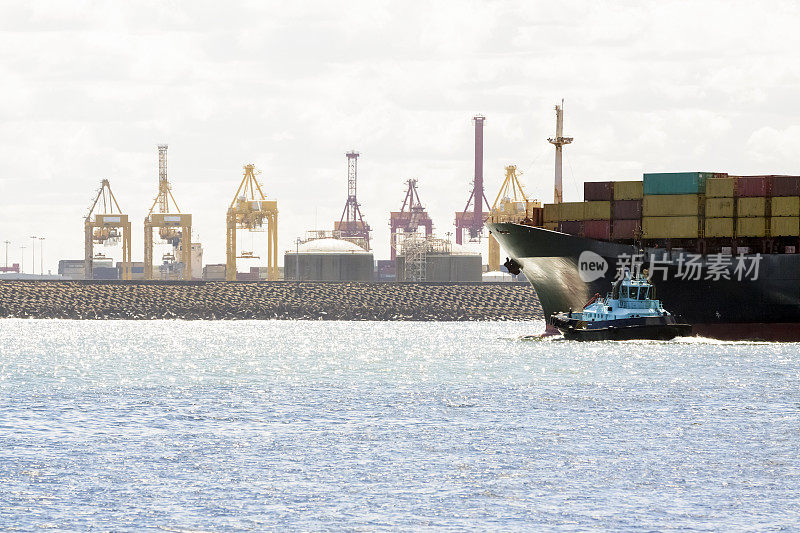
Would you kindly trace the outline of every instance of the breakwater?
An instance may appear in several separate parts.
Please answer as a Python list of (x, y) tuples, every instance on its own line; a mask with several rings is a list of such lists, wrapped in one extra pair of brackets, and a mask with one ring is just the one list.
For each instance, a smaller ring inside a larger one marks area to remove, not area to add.
[(541, 308), (532, 286), (521, 283), (375, 283), (353, 282), (218, 282), (100, 281), (0, 281), (0, 317), (81, 319), (270, 319), (387, 320), (528, 320), (542, 317)]

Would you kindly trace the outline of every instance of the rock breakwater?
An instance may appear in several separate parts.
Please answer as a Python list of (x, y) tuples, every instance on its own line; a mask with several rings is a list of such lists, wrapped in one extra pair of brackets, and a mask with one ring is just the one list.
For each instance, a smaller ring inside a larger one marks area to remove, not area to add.
[(227, 282), (0, 281), (0, 317), (80, 319), (262, 319), (393, 320), (525, 320), (542, 318), (542, 312), (534, 290), (527, 284), (495, 283), (367, 283), (343, 282)]

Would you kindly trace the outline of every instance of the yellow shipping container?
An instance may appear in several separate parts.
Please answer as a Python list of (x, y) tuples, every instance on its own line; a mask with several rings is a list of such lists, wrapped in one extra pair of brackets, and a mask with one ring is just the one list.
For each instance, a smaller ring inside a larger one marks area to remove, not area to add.
[(706, 238), (717, 237), (734, 237), (734, 229), (733, 218), (705, 218), (705, 231), (704, 233)]
[(800, 216), (800, 197), (794, 196), (788, 196), (786, 197), (773, 197), (771, 201), (771, 213), (773, 217), (795, 217)]
[(731, 197), (720, 197), (718, 198), (707, 198), (705, 205), (705, 216), (710, 218), (729, 217), (734, 217), (734, 199)]
[(770, 222), (771, 236), (800, 236), (800, 217), (796, 216), (781, 216), (779, 217), (772, 217)]
[(643, 217), (643, 238), (648, 239), (687, 238), (697, 238), (699, 235), (699, 216), (675, 216), (673, 217), (661, 216), (655, 217)]
[(735, 189), (735, 178), (713, 178), (706, 180), (706, 191), (705, 193), (707, 197), (733, 197)]
[(614, 200), (631, 200), (642, 199), (643, 195), (643, 181), (618, 181), (613, 183), (613, 196)]
[(692, 194), (686, 194), (682, 195), (644, 195), (643, 214), (646, 217), (661, 217), (668, 216), (672, 217), (681, 216), (693, 216), (699, 214), (700, 200), (700, 195)]
[(764, 217), (766, 213), (766, 197), (739, 197), (737, 205), (737, 217)]
[(584, 220), (584, 214), (585, 202), (562, 202), (559, 207), (559, 221), (577, 221)]
[(594, 220), (606, 220), (610, 219), (611, 211), (611, 201), (589, 201), (587, 202), (564, 202), (560, 204), (545, 204), (543, 216), (545, 222), (573, 221)]
[(752, 217), (750, 218), (738, 218), (736, 226), (736, 237), (764, 237), (766, 234), (766, 217)]
[(543, 209), (543, 218), (544, 222), (549, 223), (554, 222), (558, 222), (559, 218), (559, 204), (544, 204)]
[(589, 201), (584, 203), (584, 220), (607, 220), (611, 218), (611, 201)]
[(543, 226), (546, 229), (550, 230), (557, 231), (558, 225), (557, 223), (553, 222), (545, 222)]

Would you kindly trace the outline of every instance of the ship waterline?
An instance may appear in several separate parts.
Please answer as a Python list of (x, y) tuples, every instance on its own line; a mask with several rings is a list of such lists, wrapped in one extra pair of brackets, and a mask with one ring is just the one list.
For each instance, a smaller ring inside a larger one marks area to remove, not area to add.
[(695, 334), (730, 340), (800, 340), (800, 254), (754, 254), (735, 256), (688, 254), (681, 250), (647, 249), (641, 250), (633, 245), (583, 238), (541, 228), (510, 223), (487, 223), (489, 229), (507, 253), (521, 265), (522, 271), (536, 290), (546, 318), (557, 312), (582, 308), (594, 294), (608, 292), (618, 272), (627, 267), (636, 267), (636, 256), (644, 260), (640, 266), (653, 269), (651, 276), (665, 307), (682, 320), (693, 325)]

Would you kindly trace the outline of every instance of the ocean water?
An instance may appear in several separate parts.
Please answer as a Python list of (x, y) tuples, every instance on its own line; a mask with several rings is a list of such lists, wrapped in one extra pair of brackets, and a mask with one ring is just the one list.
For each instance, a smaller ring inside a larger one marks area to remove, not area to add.
[(668, 530), (800, 530), (800, 344), (727, 343), (695, 339), (666, 342), (578, 343), (556, 340), (520, 340), (520, 336), (542, 330), (542, 323), (461, 323), (93, 321), (1, 320), (0, 325), (0, 530), (234, 530), (407, 529), (576, 531), (590, 529), (637, 531)]

